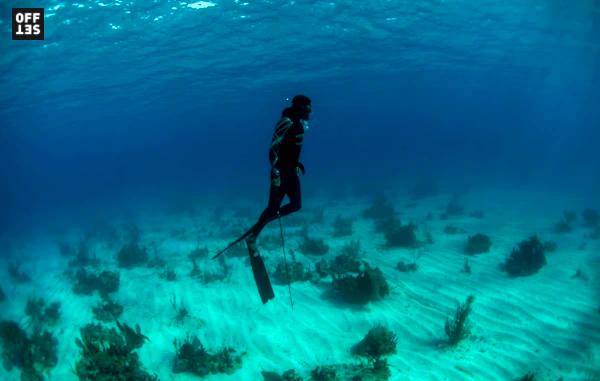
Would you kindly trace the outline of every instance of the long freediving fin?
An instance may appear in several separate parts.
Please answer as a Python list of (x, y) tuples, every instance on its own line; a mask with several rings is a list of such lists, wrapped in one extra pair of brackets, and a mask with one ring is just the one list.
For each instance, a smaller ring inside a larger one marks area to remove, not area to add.
[(223, 249), (212, 257), (212, 259), (215, 259), (240, 242), (245, 239), (251, 234), (253, 229), (251, 228), (247, 231), (241, 236), (229, 244)]
[(256, 249), (252, 247), (247, 243), (249, 254), (251, 266), (256, 285), (263, 304), (267, 303), (267, 302), (275, 297), (270, 280), (268, 273), (265, 266), (262, 258)]

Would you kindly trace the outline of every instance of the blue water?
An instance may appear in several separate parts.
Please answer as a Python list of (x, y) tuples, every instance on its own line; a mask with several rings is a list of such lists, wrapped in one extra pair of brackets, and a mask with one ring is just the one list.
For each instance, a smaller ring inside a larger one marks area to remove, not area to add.
[[(499, 1), (331, 2), (217, 2), (205, 8), (192, 8), (177, 2), (75, 2), (46, 2), (46, 41), (10, 41), (10, 2), (2, 5), (2, 73), (0, 107), (3, 192), (3, 225), (31, 216), (52, 208), (148, 193), (164, 195), (174, 192), (222, 193), (238, 183), (250, 192), (264, 184), (268, 142), (272, 126), (287, 98), (302, 92), (314, 98), (313, 124), (303, 155), (309, 174), (305, 182), (329, 187), (340, 181), (409, 181), (416, 174), (429, 174), (453, 182), (517, 184), (534, 180), (552, 186), (569, 184), (573, 187), (599, 183), (597, 146), (599, 126), (600, 17), (597, 2), (548, 1)], [(32, 2), (18, 2), (19, 6), (36, 5)]]
[[(18, 255), (9, 248), (41, 230), (78, 221), (117, 217), (192, 200), (226, 208), (247, 202), (257, 217), (267, 198), (269, 165), (267, 155), (274, 124), (294, 94), (304, 93), (313, 99), (313, 113), (301, 156), (307, 173), (301, 180), (305, 207), (322, 195), (354, 194), (369, 197), (408, 190), (419, 180), (433, 181), (448, 195), (480, 189), (515, 190), (557, 194), (582, 200), (583, 206), (600, 207), (600, 1), (566, 0), (265, 1), (212, 1), (208, 2), (158, 1), (11, 1), (0, 3), (0, 242), (5, 256)], [(45, 7), (45, 41), (11, 41), (10, 11), (15, 7), (41, 6)]]

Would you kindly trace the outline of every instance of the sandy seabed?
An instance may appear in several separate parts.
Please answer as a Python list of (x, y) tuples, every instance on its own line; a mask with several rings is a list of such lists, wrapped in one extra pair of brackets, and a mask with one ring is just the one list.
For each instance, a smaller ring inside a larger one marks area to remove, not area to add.
[[(163, 380), (199, 380), (199, 376), (171, 373), (174, 352), (173, 339), (183, 339), (188, 334), (197, 335), (208, 349), (230, 346), (244, 353), (242, 367), (232, 375), (211, 375), (205, 380), (262, 380), (261, 371), (283, 371), (293, 368), (305, 377), (318, 365), (360, 362), (349, 350), (377, 323), (390, 329), (398, 336), (397, 352), (388, 358), (393, 380), (449, 380), (508, 381), (533, 371), (541, 381), (600, 380), (600, 241), (585, 238), (589, 231), (581, 225), (580, 211), (589, 206), (579, 199), (520, 192), (482, 191), (469, 194), (463, 201), (467, 209), (466, 215), (440, 219), (449, 196), (431, 197), (412, 204), (407, 198), (390, 198), (402, 221), (419, 223), (419, 235), (430, 231), (434, 242), (417, 249), (385, 249), (383, 235), (376, 232), (372, 221), (361, 218), (361, 213), (370, 203), (369, 199), (352, 199), (327, 205), (325, 199), (305, 200), (306, 209), (283, 221), (287, 247), (296, 251), (296, 259), (309, 266), (321, 258), (302, 254), (297, 248), (301, 239), (293, 218), (310, 220), (318, 209), (324, 209), (324, 222), (310, 224), (310, 236), (324, 238), (330, 246), (326, 259), (338, 255), (342, 246), (353, 240), (360, 240), (364, 260), (382, 270), (392, 291), (385, 299), (361, 307), (338, 303), (325, 296), (332, 279), (291, 284), (294, 306), (291, 310), (287, 285), (274, 284), (276, 298), (264, 306), (260, 302), (246, 257), (226, 257), (230, 271), (227, 280), (205, 284), (190, 276), (191, 264), (187, 256), (197, 245), (194, 233), (173, 239), (173, 229), (195, 230), (190, 218), (177, 215), (148, 217), (139, 220), (143, 243), (160, 242), (158, 253), (177, 274), (177, 280), (169, 283), (159, 277), (161, 268), (120, 269), (120, 290), (112, 296), (126, 307), (120, 321), (139, 326), (149, 340), (138, 352), (147, 371)], [(47, 376), (47, 380), (77, 380), (72, 370), (80, 352), (75, 343), (81, 327), (95, 321), (91, 309), (100, 297), (74, 295), (70, 281), (63, 274), (69, 260), (59, 255), (55, 236), (37, 236), (12, 255), (32, 278), (32, 283), (14, 284), (3, 271), (0, 283), (8, 298), (0, 304), (0, 319), (15, 320), (25, 327), (29, 319), (23, 314), (28, 298), (37, 297), (61, 302), (61, 318), (52, 331), (58, 340), (59, 363)], [(547, 254), (547, 264), (537, 274), (512, 279), (497, 267), (518, 243), (534, 234), (557, 243), (557, 250)], [(455, 348), (444, 347), (444, 321), (468, 295), (475, 295), (471, 316), (472, 334)], [(208, 212), (194, 216), (196, 226), (206, 226), (200, 243), (213, 254), (253, 221), (244, 217), (234, 224), (213, 226)], [(492, 238), (491, 252), (469, 257), (472, 274), (462, 272), (465, 259), (462, 248), (469, 234), (484, 233)], [(354, 218), (354, 235), (332, 239), (332, 223), (337, 216)], [(565, 209), (579, 212), (572, 233), (555, 234), (554, 227)], [(116, 249), (96, 248), (101, 269), (117, 270)], [(282, 259), (281, 248), (260, 248), (271, 274)], [(398, 261), (410, 262), (418, 257), (418, 271), (406, 274), (395, 269)], [(173, 296), (189, 310), (189, 316), (179, 323), (172, 305)], [(19, 380), (20, 371), (0, 369), (0, 380)], [(197, 262), (201, 269), (219, 269), (218, 263), (207, 259)], [(279, 225), (274, 222), (262, 233), (279, 238)], [(447, 235), (443, 230), (448, 224), (463, 229), (465, 234)], [(483, 210), (484, 218), (469, 217), (471, 210)], [(586, 278), (571, 278), (579, 268)]]

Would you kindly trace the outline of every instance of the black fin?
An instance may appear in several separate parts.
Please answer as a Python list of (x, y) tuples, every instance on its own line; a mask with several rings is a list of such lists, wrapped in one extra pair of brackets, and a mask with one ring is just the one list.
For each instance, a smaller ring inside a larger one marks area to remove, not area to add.
[(268, 273), (265, 266), (262, 258), (258, 252), (254, 250), (247, 244), (249, 253), (251, 265), (256, 285), (261, 298), (263, 304), (267, 303), (271, 299), (275, 297), (269, 277)]
[(213, 260), (217, 258), (222, 254), (246, 238), (251, 234), (253, 229), (252, 228), (247, 231), (241, 236), (232, 242), (226, 247), (212, 257)]

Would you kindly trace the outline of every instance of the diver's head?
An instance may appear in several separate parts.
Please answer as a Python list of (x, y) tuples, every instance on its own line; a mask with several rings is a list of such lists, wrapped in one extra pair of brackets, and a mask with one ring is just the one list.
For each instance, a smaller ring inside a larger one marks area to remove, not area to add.
[(310, 98), (304, 95), (296, 95), (292, 100), (292, 108), (298, 115), (300, 119), (304, 120), (308, 120), (309, 116), (312, 111)]

